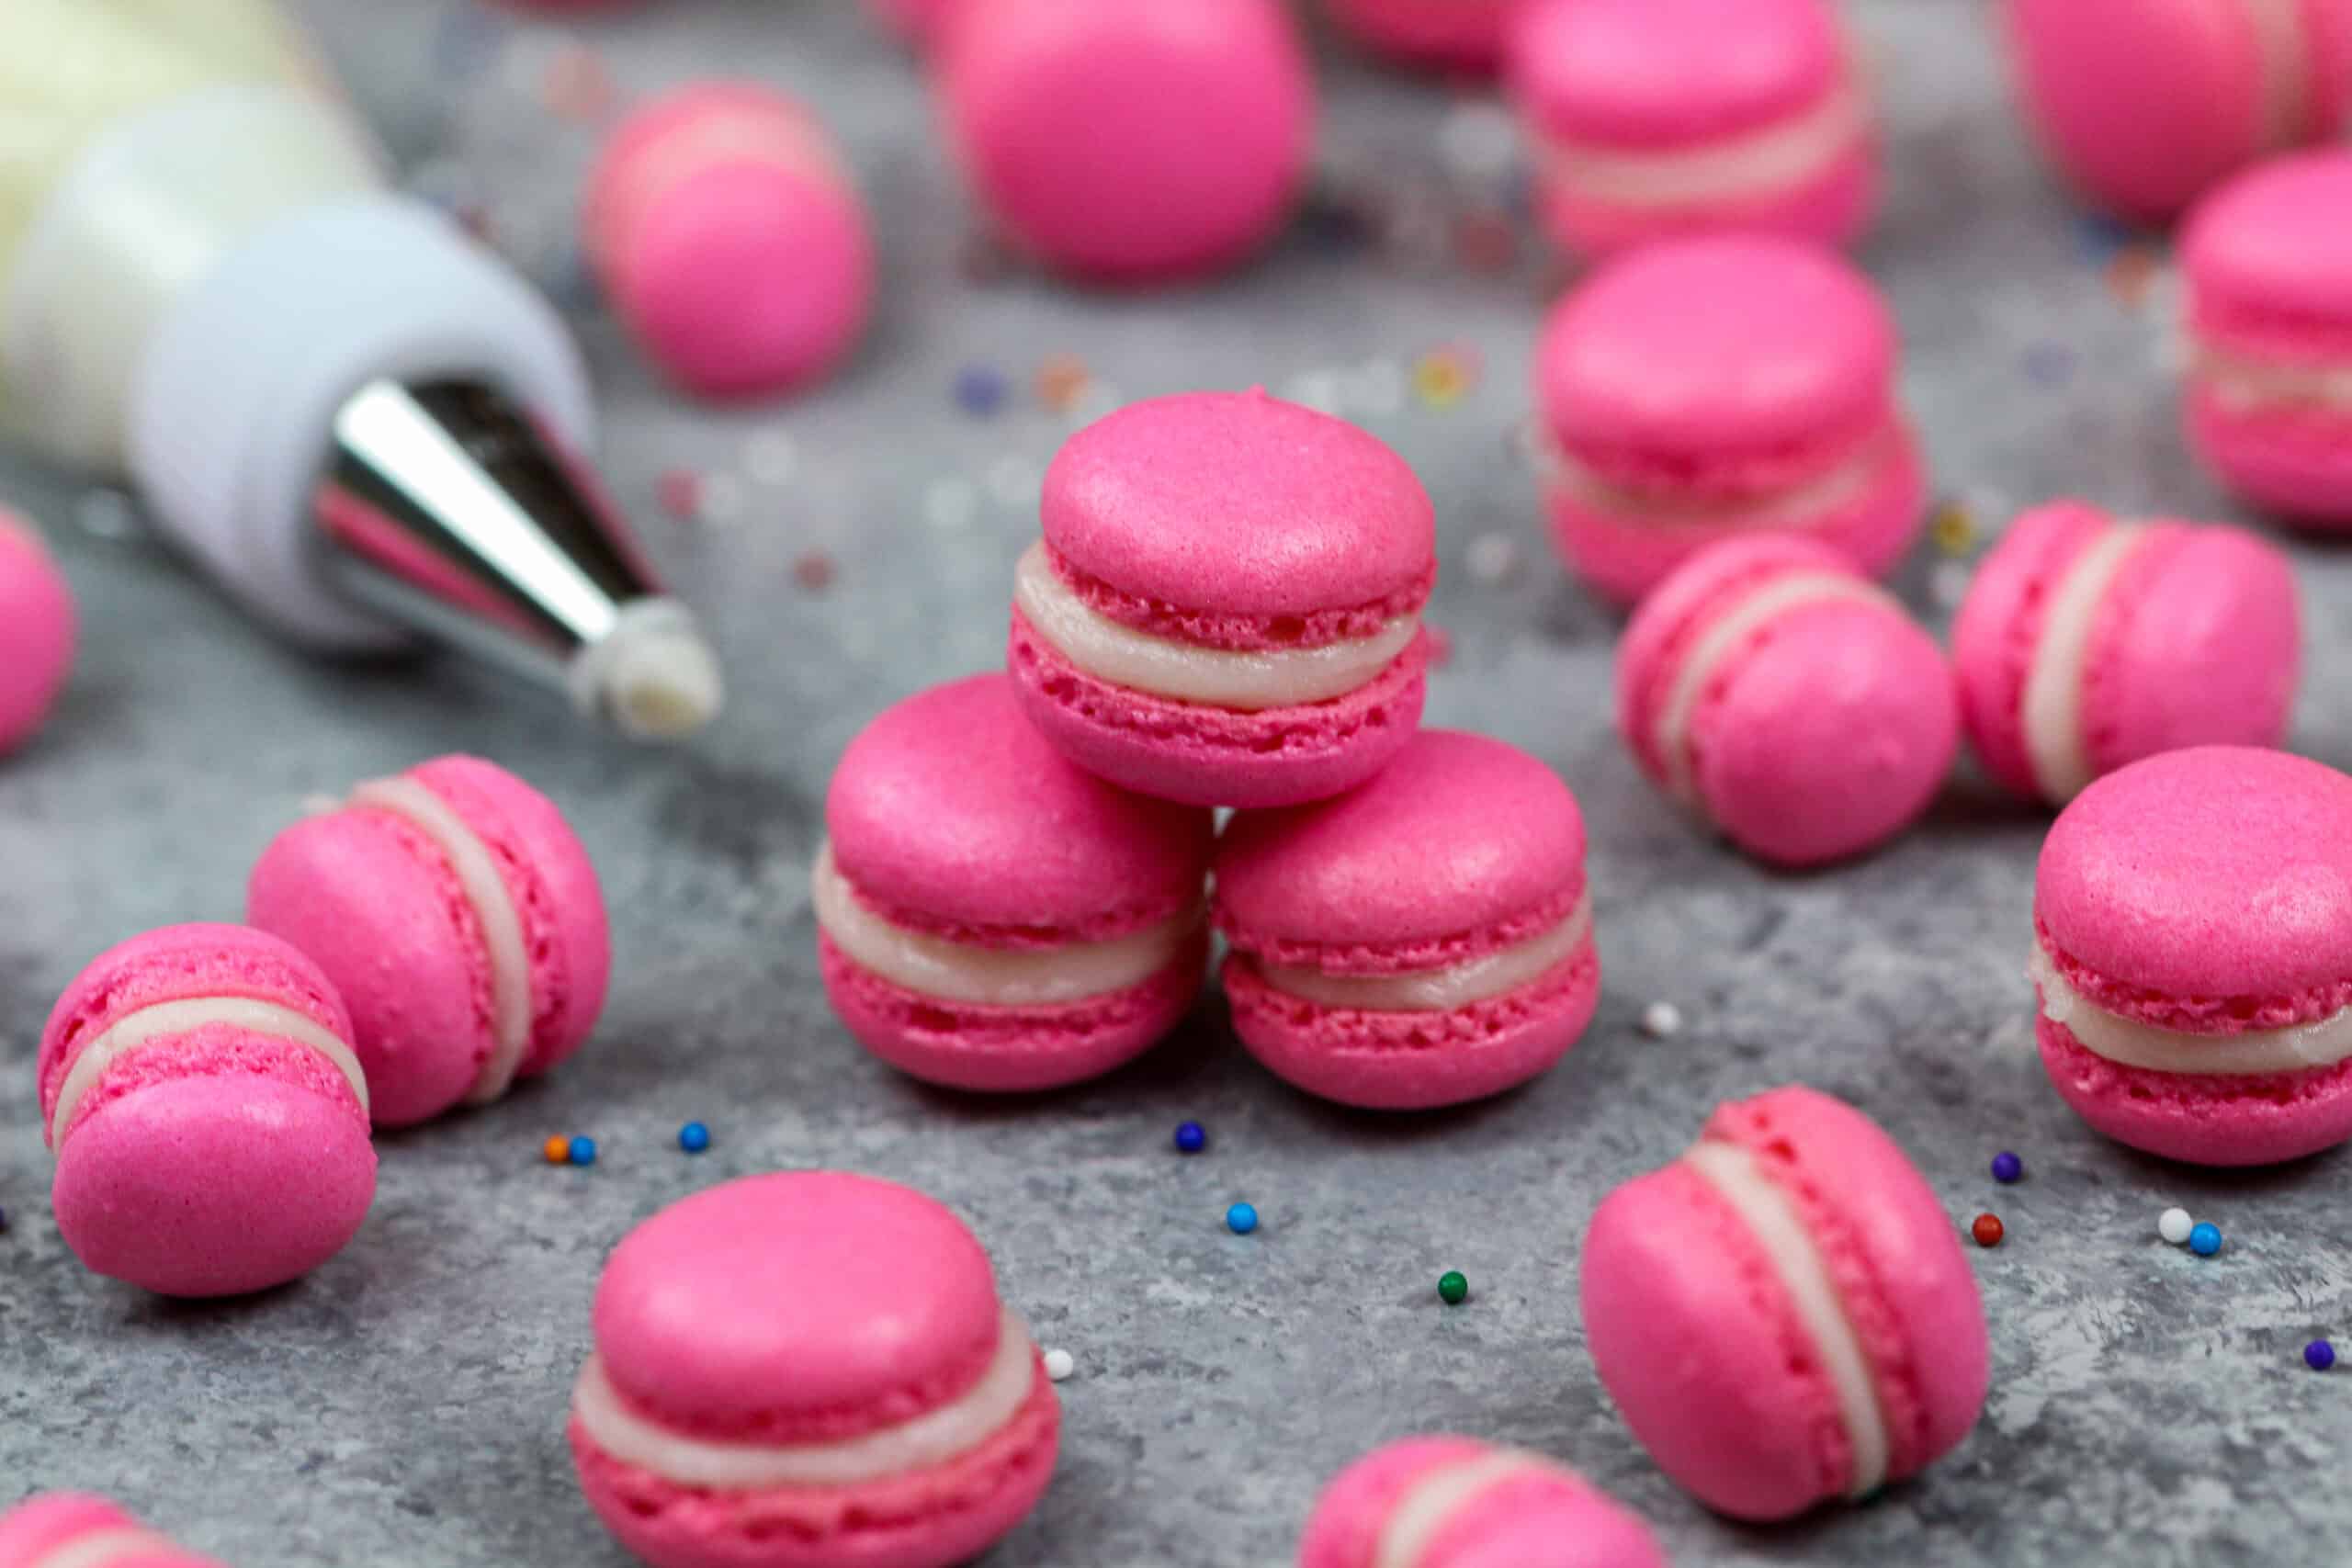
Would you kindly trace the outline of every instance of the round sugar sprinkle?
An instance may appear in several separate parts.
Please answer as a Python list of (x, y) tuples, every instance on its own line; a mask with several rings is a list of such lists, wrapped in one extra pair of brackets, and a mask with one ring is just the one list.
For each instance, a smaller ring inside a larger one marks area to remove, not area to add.
[(2325, 1339), (2314, 1339), (2304, 1348), (2303, 1358), (2307, 1366), (2314, 1371), (2326, 1371), (2334, 1366), (2335, 1359), (2335, 1352), (2331, 1343)]
[(2158, 1222), (2158, 1231), (2163, 1241), (2175, 1246), (2186, 1245), (2189, 1240), (2194, 1227), (2192, 1218), (2185, 1209), (2176, 1207), (2163, 1212)]
[(979, 419), (992, 416), (1002, 408), (1010, 393), (1010, 382), (1001, 371), (988, 366), (976, 365), (964, 367), (954, 380), (954, 399), (963, 411)]
[(597, 1156), (597, 1146), (594, 1139), (585, 1136), (576, 1136), (570, 1140), (567, 1151), (569, 1161), (572, 1166), (582, 1167), (594, 1166)]
[(1252, 1204), (1240, 1202), (1232, 1205), (1226, 1213), (1226, 1222), (1228, 1229), (1237, 1235), (1248, 1235), (1259, 1227), (1260, 1216)]
[(1046, 1372), (1051, 1382), (1058, 1383), (1071, 1377), (1076, 1370), (1074, 1357), (1065, 1349), (1056, 1348), (1046, 1351), (1043, 1359)]
[(1473, 579), (1484, 584), (1499, 584), (1513, 574), (1519, 564), (1520, 553), (1517, 542), (1508, 534), (1494, 532), (1482, 535), (1472, 540), (1465, 553), (1465, 563)]
[(701, 1154), (709, 1148), (711, 1141), (711, 1134), (707, 1125), (699, 1121), (686, 1122), (678, 1133), (678, 1143), (682, 1150), (689, 1154)]
[(2188, 1246), (2193, 1252), (2201, 1257), (2211, 1257), (2218, 1253), (2222, 1244), (2222, 1236), (2218, 1227), (2208, 1222), (2200, 1222), (2194, 1226), (2188, 1239)]
[(1991, 1173), (1995, 1180), (2003, 1184), (2013, 1184), (2020, 1179), (2024, 1173), (2021, 1158), (2013, 1152), (2004, 1151), (1996, 1155), (1991, 1163)]
[(1990, 1248), (1999, 1246), (2005, 1236), (2005, 1226), (1996, 1215), (1987, 1213), (1979, 1214), (1971, 1224), (1971, 1235), (1981, 1247)]
[(1189, 1121), (1180, 1124), (1174, 1131), (1174, 1145), (1180, 1153), (1191, 1155), (1202, 1152), (1207, 1145), (1207, 1134), (1200, 1123)]
[(1649, 1004), (1643, 1012), (1639, 1026), (1644, 1034), (1654, 1039), (1667, 1039), (1678, 1034), (1683, 1026), (1683, 1019), (1679, 1008), (1670, 1002), (1661, 1000)]
[(1449, 1306), (1462, 1304), (1469, 1296), (1469, 1283), (1465, 1276), (1458, 1270), (1445, 1272), (1438, 1281), (1438, 1292), (1441, 1300)]
[(570, 1163), (571, 1140), (565, 1135), (552, 1135), (546, 1140), (542, 1148), (542, 1157), (548, 1165), (562, 1165)]

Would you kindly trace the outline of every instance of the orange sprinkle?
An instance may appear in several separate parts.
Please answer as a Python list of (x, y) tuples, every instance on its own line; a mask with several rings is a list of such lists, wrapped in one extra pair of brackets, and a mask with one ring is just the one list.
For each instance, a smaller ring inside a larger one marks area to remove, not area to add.
[(2119, 250), (2106, 268), (2105, 280), (2110, 294), (2127, 308), (2137, 309), (2143, 301), (2160, 267), (2154, 249), (2144, 244), (2128, 244)]
[(1041, 403), (1054, 412), (1068, 412), (1083, 394), (1091, 378), (1084, 362), (1070, 354), (1057, 354), (1048, 357), (1040, 367), (1035, 377), (1035, 392)]
[(555, 1165), (569, 1164), (571, 1139), (562, 1135), (554, 1135), (548, 1138), (543, 1146), (543, 1156), (547, 1164)]

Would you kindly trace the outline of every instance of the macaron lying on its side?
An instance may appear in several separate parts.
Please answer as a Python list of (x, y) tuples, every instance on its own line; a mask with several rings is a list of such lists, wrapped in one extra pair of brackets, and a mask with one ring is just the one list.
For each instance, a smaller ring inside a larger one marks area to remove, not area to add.
[(827, 841), (813, 869), (813, 898), (827, 997), (858, 1039), (882, 1059), (926, 1081), (977, 1090), (1031, 1090), (1069, 1084), (1106, 1072), (1150, 1048), (1182, 1019), (1199, 993), (1208, 953), (1204, 893), (1214, 822), (1209, 812), (1127, 794), (1083, 771), (1056, 751), (1025, 722), (1008, 677), (995, 672), (933, 688), (888, 709), (850, 744), (826, 796)]
[(2037, 1032), (2043, 1066), (2062, 1096), (2093, 1127), (2121, 1143), (2170, 1158), (2212, 1166), (2248, 1166), (2289, 1160), (2352, 1140), (2352, 778), (2315, 761), (2264, 749), (2210, 747), (2171, 751), (2134, 763), (2091, 784), (2060, 816), (2043, 846), (2037, 873), (2032, 975), (2040, 1001)]
[(349, 1006), (379, 1125), (410, 1126), (463, 1104), (483, 1105), (501, 1098), (516, 1079), (549, 1072), (585, 1042), (603, 1007), (610, 969), (609, 931), (601, 889), (585, 851), (555, 805), (512, 773), (481, 759), (452, 755), (424, 763), (397, 777), (359, 784), (343, 805), (285, 829), (264, 852), (248, 882), (248, 919), (301, 950), (332, 979)]
[(1922, 1470), (1960, 1443), (1979, 1417), (1989, 1383), (1989, 1338), (1980, 1297), (1954, 1225), (1904, 1152), (1868, 1118), (1838, 1100), (1800, 1086), (1720, 1106), (1684, 1156), (1611, 1192), (1593, 1218), (1581, 1252), (1580, 1292), (1586, 1337), (1601, 1381), (1637, 1437), (1667, 1474), (1713, 1510), (1747, 1520), (1789, 1518), (1833, 1497), (1861, 1498)]
[(57, 1493), (35, 1496), (0, 1517), (0, 1568), (221, 1568), (214, 1560), (184, 1550), (104, 1498), (82, 1495)]
[(1747, 853), (1785, 867), (1821, 864), (1875, 847), (1915, 821), (1937, 795), (1958, 748), (1959, 717), (1952, 677), (1940, 649), (1892, 596), (1861, 577), (1843, 555), (1805, 539), (1764, 537), (1723, 543), (1686, 563), (1642, 605), (1619, 648), (1617, 675), (1619, 728), (1639, 767), (1656, 784), (1701, 813)]
[(1419, 616), (1435, 583), (1434, 513), (1429, 496), (1405, 461), (1371, 434), (1321, 413), (1255, 392), (1184, 394), (1135, 403), (1078, 432), (1057, 455), (1044, 483), (1041, 542), (1021, 558), (1016, 579), (1008, 660), (1031, 722), (1073, 761), (1125, 788), (1184, 804), (1247, 807), (1290, 805), (1333, 795), (1376, 773), (1408, 741), (1420, 718), (1429, 642)]
[(71, 589), (40, 536), (30, 525), (0, 509), (0, 756), (23, 744), (47, 718), (72, 669), (77, 638), (77, 613)]
[(1058, 1447), (1060, 1405), (1027, 1328), (1000, 1300), (989, 1258), (959, 1219), (929, 1197), (889, 1182), (833, 1171), (804, 1171), (733, 1180), (671, 1205), (634, 1230), (612, 1255), (594, 1294), (594, 1348), (576, 1383), (568, 1436), (586, 1498), (618, 1540), (653, 1568), (946, 1568), (976, 1558), (1028, 1515), (1050, 1483)]
[(1423, 731), (1373, 781), (1335, 799), (1293, 808), (1237, 813), (1219, 841), (1214, 919), (1232, 948), (1222, 975), (1238, 1033), (1261, 1063), (1295, 1087), (1345, 1104), (1379, 1109), (1422, 1109), (1479, 1099), (1533, 1078), (1555, 1064), (1580, 1037), (1597, 1005), (1600, 983), (1581, 813), (1568, 788), (1542, 762), (1498, 740), (1458, 732)]
[(331, 981), (311, 961), (277, 938), (243, 927), (196, 924), (162, 929), (118, 945), (93, 961), (58, 1000), (41, 1038), (38, 1071), (44, 1138), (57, 1157), (52, 1202), (63, 1239), (90, 1269), (169, 1296), (214, 1297), (254, 1292), (300, 1278), (338, 1253), (359, 1228), (374, 1196), (377, 1164), (369, 1132), (368, 1086), (353, 1044), (353, 1024)]
[(1894, 391), (1897, 342), (1892, 316), (1869, 280), (1833, 254), (1792, 240), (1734, 235), (1657, 243), (1603, 266), (1565, 297), (1544, 325), (1536, 368), (1538, 401), (1551, 448), (1545, 491), (1555, 543), (1572, 570), (1611, 601), (1634, 604), (1688, 558), (1722, 540), (1764, 533), (1800, 533), (1842, 550), (1871, 576), (1889, 571), (1915, 538), (1925, 510), (1925, 479), (1916, 440)]
[(2245, 529), (2165, 521), (2124, 523), (2084, 503), (2061, 501), (2019, 517), (1981, 566), (1954, 625), (1954, 650), (1966, 733), (1989, 773), (2018, 793), (2062, 805), (2098, 776), (2154, 753), (2201, 744), (2278, 745), (2287, 729), (2301, 671), (2301, 621), (2294, 570), (2285, 555)]
[(1455, 1436), (1406, 1438), (1382, 1447), (1340, 1472), (1321, 1494), (1300, 1544), (1297, 1568), (1668, 1568), (1668, 1561), (1645, 1522), (1568, 1469), (1537, 1455)]

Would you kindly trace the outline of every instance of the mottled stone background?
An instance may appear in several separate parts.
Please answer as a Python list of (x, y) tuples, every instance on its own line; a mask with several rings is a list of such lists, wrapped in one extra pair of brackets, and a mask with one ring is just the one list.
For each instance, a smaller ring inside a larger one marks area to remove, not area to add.
[[(917, 1183), (958, 1206), (995, 1251), (1008, 1294), (1077, 1359), (1060, 1474), (1042, 1509), (988, 1562), (1012, 1568), (1264, 1568), (1283, 1562), (1320, 1480), (1377, 1439), (1451, 1427), (1558, 1454), (1650, 1515), (1682, 1563), (2338, 1564), (2352, 1557), (2352, 1375), (2307, 1373), (2298, 1351), (2318, 1331), (2352, 1342), (2352, 1166), (2342, 1155), (2256, 1176), (2175, 1169), (2100, 1142), (2064, 1110), (2031, 1056), (2023, 956), (2040, 818), (1961, 783), (1923, 829), (1865, 863), (1804, 878), (1767, 874), (1709, 842), (1642, 784), (1609, 731), (1610, 619), (1552, 566), (1517, 448), (1533, 326), (1556, 278), (1487, 216), (1510, 186), (1491, 112), (1437, 87), (1328, 59), (1325, 164), (1347, 192), (1261, 267), (1197, 294), (1114, 299), (967, 268), (967, 214), (928, 127), (918, 74), (842, 0), (665, 0), (571, 33), (441, 0), (311, 0), (326, 45), (416, 186), (481, 214), (493, 239), (577, 310), (607, 402), (610, 473), (680, 586), (708, 609), (735, 682), (727, 720), (687, 753), (630, 752), (571, 728), (558, 708), (452, 664), (336, 670), (266, 643), (130, 531), (123, 509), (18, 466), (0, 486), (50, 526), (86, 609), (86, 648), (68, 705), (0, 776), (0, 1500), (67, 1484), (112, 1493), (239, 1568), (479, 1568), (622, 1563), (576, 1494), (560, 1430), (600, 1259), (630, 1224), (707, 1182), (780, 1166), (846, 1165)], [(1257, 382), (1336, 405), (1402, 448), (1438, 497), (1452, 663), (1432, 679), (1431, 718), (1496, 731), (1561, 768), (1588, 809), (1607, 995), (1567, 1064), (1530, 1090), (1454, 1114), (1394, 1120), (1343, 1113), (1285, 1090), (1235, 1048), (1214, 1003), (1146, 1066), (1048, 1100), (982, 1104), (922, 1090), (858, 1052), (820, 1000), (803, 882), (831, 761), (887, 701), (1000, 658), (1005, 591), (1044, 463), (1074, 421), (1114, 397)], [(514, 765), (570, 807), (608, 881), (620, 965), (603, 1030), (572, 1066), (490, 1111), (384, 1139), (381, 1196), (349, 1251), (296, 1288), (228, 1306), (170, 1305), (84, 1273), (54, 1235), (31, 1077), (48, 1003), (102, 945), (157, 922), (237, 916), (246, 866), (305, 795), (458, 747)], [(1578, 1231), (1608, 1187), (1677, 1153), (1714, 1100), (1799, 1078), (1855, 1100), (1906, 1145), (1962, 1223), (1996, 1208), (2010, 1239), (1976, 1254), (1996, 1348), (1990, 1408), (1959, 1453), (1873, 1505), (1764, 1532), (1711, 1520), (1651, 1468), (1596, 1386), (1574, 1311)], [(1944, 494), (1990, 531), (2016, 502), (2075, 490), (2127, 508), (2228, 513), (2175, 440), (2166, 286), (2146, 253), (2082, 220), (2039, 175), (2006, 107), (1986, 6), (1973, 0), (1867, 0), (1854, 8), (1892, 111), (1893, 200), (1864, 257), (1903, 317), (1911, 394)], [(877, 327), (851, 373), (793, 406), (713, 413), (668, 394), (594, 309), (566, 236), (602, 103), (724, 67), (806, 93), (837, 126), (876, 207), (887, 276)], [(2300, 746), (2352, 763), (2352, 558), (2298, 543), (2314, 626)], [(2229, 1245), (2210, 1262), (2160, 1244), (2154, 1216), (2177, 1202), (2221, 1224)], [(1053, 355), (1073, 355), (1094, 381), (1073, 412), (1045, 407), (1033, 383)], [(978, 420), (949, 390), (967, 365), (1011, 378), (1007, 409)], [(1926, 547), (1905, 591), (1940, 620), (1959, 568)], [(541, 1139), (577, 1130), (603, 1143), (593, 1171), (541, 1166)], [(1476, 356), (1475, 386), (1445, 409), (1416, 384)], [(1660, 1042), (1634, 1027), (1654, 999), (1678, 1003), (1688, 1027)], [(1212, 1153), (1180, 1161), (1168, 1131), (1189, 1116), (1213, 1129)], [(2029, 1180), (1996, 1190), (1985, 1164), (2002, 1147), (2024, 1156)], [(1433, 1281), (1456, 1267), (1476, 1283), (1470, 1305), (1442, 1308)], [(1219, 1219), (1245, 1197), (1266, 1224), (1243, 1240)], [(689, 1117), (716, 1130), (699, 1160), (673, 1143)]]

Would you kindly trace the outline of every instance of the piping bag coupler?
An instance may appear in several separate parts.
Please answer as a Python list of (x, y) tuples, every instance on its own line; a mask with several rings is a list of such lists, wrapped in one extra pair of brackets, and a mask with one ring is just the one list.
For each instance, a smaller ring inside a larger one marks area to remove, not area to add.
[(637, 738), (674, 739), (714, 717), (723, 696), (716, 660), (685, 606), (666, 594), (594, 478), (573, 459), (594, 438), (585, 368), (559, 319), (537, 293), (422, 204), (376, 194), (305, 210), (270, 224), (237, 247), (180, 301), (141, 362), (132, 392), (129, 443), (131, 469), (162, 528), (251, 613), (297, 641), (342, 653), (395, 649), (418, 635), (452, 645), (567, 693), (579, 708)]

